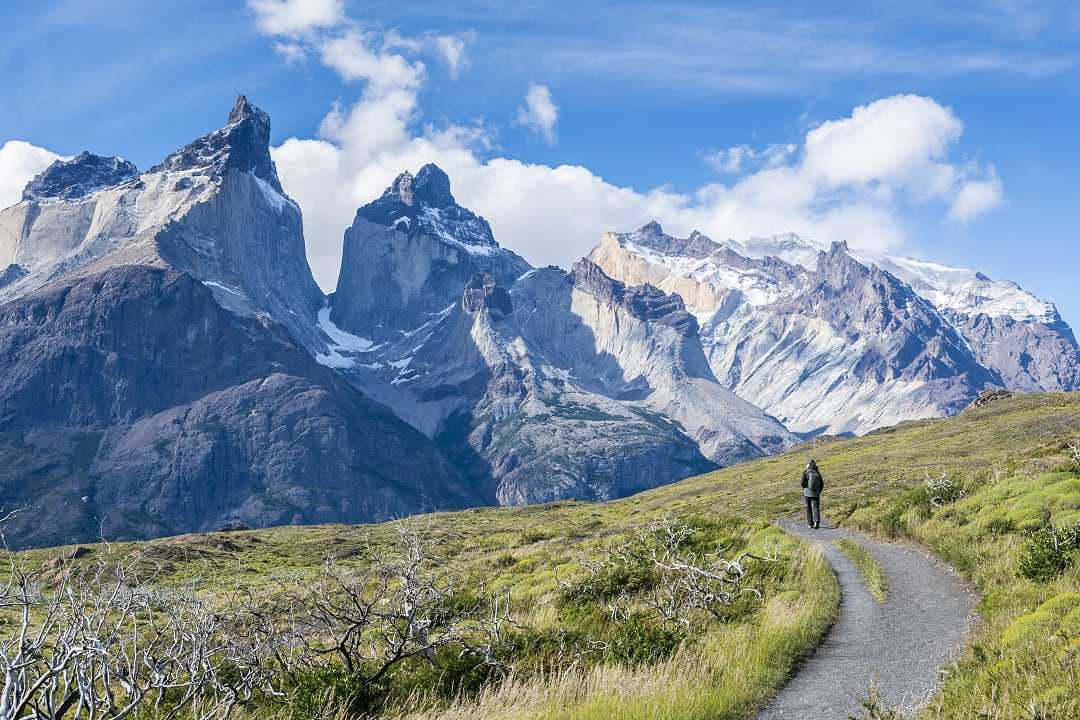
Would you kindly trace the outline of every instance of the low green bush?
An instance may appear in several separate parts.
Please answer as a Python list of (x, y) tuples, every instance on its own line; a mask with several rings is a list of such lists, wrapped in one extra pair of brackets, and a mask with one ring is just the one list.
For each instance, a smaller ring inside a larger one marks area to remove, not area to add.
[(1019, 571), (1022, 576), (1035, 581), (1044, 582), (1052, 580), (1070, 568), (1075, 561), (1077, 553), (1080, 548), (1080, 523), (1070, 526), (1056, 526), (1047, 522), (1031, 532), (1021, 551), (1019, 563)]
[(658, 622), (647, 614), (638, 612), (632, 614), (614, 625), (605, 655), (614, 660), (632, 664), (651, 663), (672, 656), (687, 638), (684, 627)]
[(624, 595), (632, 595), (654, 588), (658, 580), (657, 572), (651, 567), (644, 564), (627, 561), (613, 563), (600, 568), (596, 573), (580, 576), (561, 588), (558, 597), (558, 604), (564, 607), (594, 603), (602, 603)]

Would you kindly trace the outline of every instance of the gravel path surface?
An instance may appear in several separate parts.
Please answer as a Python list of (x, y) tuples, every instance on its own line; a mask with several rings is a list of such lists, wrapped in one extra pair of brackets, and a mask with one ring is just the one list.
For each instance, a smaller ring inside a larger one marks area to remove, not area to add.
[[(822, 528), (814, 531), (792, 521), (781, 521), (782, 529), (821, 546), (826, 558), (837, 573), (842, 593), (839, 618), (824, 640), (760, 714), (759, 720), (810, 718), (814, 720), (845, 720), (850, 716), (861, 717), (858, 701), (875, 683), (886, 706), (909, 709), (923, 706), (936, 688), (941, 669), (960, 648), (973, 620), (972, 613), (976, 599), (973, 589), (939, 561), (912, 544), (877, 542), (858, 532), (828, 527), (824, 519)], [(883, 605), (872, 598), (852, 562), (831, 543), (836, 538), (848, 538), (867, 548), (888, 576), (889, 596)]]

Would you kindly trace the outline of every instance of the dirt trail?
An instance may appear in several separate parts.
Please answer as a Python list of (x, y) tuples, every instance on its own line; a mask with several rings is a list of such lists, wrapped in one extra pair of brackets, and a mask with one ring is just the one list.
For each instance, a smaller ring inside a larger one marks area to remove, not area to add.
[[(759, 715), (759, 720), (807, 718), (826, 720), (860, 717), (858, 700), (874, 682), (888, 707), (920, 708), (935, 690), (941, 670), (961, 646), (973, 619), (975, 596), (973, 589), (939, 561), (910, 543), (880, 543), (858, 532), (827, 527), (814, 531), (792, 521), (781, 521), (781, 528), (820, 546), (839, 579), (842, 594), (840, 616), (825, 639)], [(836, 538), (849, 538), (869, 550), (888, 576), (889, 596), (883, 605), (872, 598), (853, 564), (832, 543)]]

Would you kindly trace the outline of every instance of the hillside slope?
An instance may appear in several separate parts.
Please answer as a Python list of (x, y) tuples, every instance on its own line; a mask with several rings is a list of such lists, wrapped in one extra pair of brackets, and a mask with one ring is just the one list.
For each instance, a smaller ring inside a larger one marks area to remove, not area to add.
[[(452, 717), (653, 717), (659, 701), (668, 701), (666, 717), (749, 717), (783, 680), (795, 660), (818, 640), (836, 606), (835, 585), (822, 580), (819, 561), (767, 528), (774, 517), (799, 513), (801, 501), (797, 480), (809, 454), (814, 454), (827, 480), (825, 514), (833, 522), (922, 541), (972, 580), (985, 596), (978, 609), (984, 620), (969, 651), (947, 672), (948, 680), (928, 711), (933, 718), (1016, 718), (1019, 708), (1036, 707), (1040, 717), (1076, 717), (1078, 664), (1073, 661), (1080, 594), (1080, 562), (1065, 563), (1060, 574), (1036, 581), (1020, 574), (1031, 529), (1080, 521), (1080, 484), (1066, 445), (1080, 438), (1080, 394), (1033, 394), (997, 401), (949, 419), (914, 421), (857, 438), (805, 444), (781, 455), (737, 465), (619, 500), (597, 504), (568, 502), (520, 508), (490, 508), (422, 516), (415, 525), (438, 545), (464, 577), (480, 578), (489, 586), (507, 586), (529, 609), (529, 616), (553, 632), (573, 626), (575, 616), (559, 609), (557, 575), (574, 576), (578, 551), (593, 554), (606, 543), (663, 515), (707, 519), (736, 546), (774, 547), (784, 559), (759, 606), (676, 654), (637, 665), (610, 664), (550, 685), (535, 679), (457, 702)], [(205, 587), (213, 587), (213, 568), (229, 568), (228, 581), (259, 586), (272, 571), (312, 571), (328, 553), (349, 558), (368, 542), (387, 537), (389, 525), (293, 527), (248, 532), (186, 536), (126, 546), (163, 562), (168, 576), (179, 582), (198, 576)], [(927, 492), (927, 473), (937, 479), (944, 472), (958, 490)], [(438, 702), (425, 716), (440, 716)]]

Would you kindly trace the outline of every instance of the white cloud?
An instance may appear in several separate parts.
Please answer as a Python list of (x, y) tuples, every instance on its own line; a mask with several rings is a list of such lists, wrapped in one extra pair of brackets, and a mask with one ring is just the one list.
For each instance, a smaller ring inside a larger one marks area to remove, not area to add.
[(340, 24), (345, 21), (344, 0), (247, 0), (248, 7), (256, 15), (256, 24), (260, 31), (270, 35), (299, 35), (316, 29), (332, 27)]
[(755, 151), (749, 146), (744, 144), (704, 154), (704, 161), (717, 172), (730, 174), (741, 171), (745, 163), (754, 157)]
[(944, 155), (948, 147), (959, 138), (963, 131), (963, 125), (950, 109), (940, 105), (930, 98), (911, 95), (897, 95), (855, 108), (850, 117), (827, 122), (809, 132), (806, 137), (806, 155), (803, 166), (806, 171), (831, 186), (879, 182), (920, 184), (927, 180), (936, 184), (942, 167), (938, 162)]
[(767, 168), (778, 166), (787, 160), (797, 149), (795, 144), (773, 144), (760, 151), (755, 150), (747, 144), (736, 145), (726, 149), (703, 153), (703, 160), (718, 173), (733, 174), (747, 170), (753, 163)]
[(543, 85), (533, 83), (529, 88), (526, 97), (524, 106), (519, 107), (516, 122), (521, 125), (535, 132), (549, 144), (554, 144), (556, 140), (556, 127), (559, 111), (558, 106), (553, 102), (549, 88)]
[(320, 42), (319, 50), (322, 61), (347, 81), (363, 81), (367, 83), (366, 93), (378, 94), (399, 89), (411, 91), (419, 87), (422, 81), (425, 68), (422, 62), (411, 62), (401, 55), (385, 47), (377, 47), (375, 35), (352, 28), (343, 34)]
[[(904, 212), (909, 204), (932, 200), (946, 204), (950, 217), (966, 221), (1000, 202), (1002, 186), (990, 166), (950, 163), (950, 155), (964, 127), (952, 111), (929, 98), (901, 94), (855, 108), (849, 116), (827, 122), (809, 131), (800, 143), (772, 144), (759, 151), (742, 144), (716, 154), (715, 163), (737, 175), (729, 182), (713, 182), (687, 193), (661, 187), (643, 191), (611, 184), (586, 167), (564, 165), (555, 167), (488, 155), (495, 144), (487, 126), (420, 126), (419, 93), (427, 76), (423, 63), (408, 57), (432, 48), (432, 34), (416, 40), (393, 33), (364, 32), (356, 25), (302, 39), (311, 52), (347, 80), (364, 83), (358, 99), (350, 106), (335, 105), (323, 119), (316, 138), (291, 138), (272, 151), (284, 186), (303, 208), (309, 260), (321, 286), (332, 290), (338, 274), (343, 232), (352, 222), (357, 208), (378, 196), (400, 172), (434, 161), (450, 174), (456, 199), (488, 219), (500, 243), (521, 253), (532, 263), (568, 265), (589, 251), (604, 230), (629, 230), (655, 218), (676, 235), (697, 229), (719, 240), (792, 231), (823, 240), (845, 240), (854, 245), (885, 251), (905, 242)], [(532, 85), (516, 120), (554, 143), (559, 111), (545, 85)]]
[(471, 35), (435, 35), (430, 37), (435, 49), (447, 67), (447, 71), (451, 78), (457, 79), (461, 72), (468, 64), (466, 49), (467, 44), (471, 39)]
[(282, 56), (286, 64), (291, 65), (299, 65), (306, 61), (307, 57), (307, 50), (305, 46), (299, 43), (289, 42), (274, 43), (273, 48), (275, 52)]
[(61, 157), (50, 151), (23, 141), (11, 140), (0, 146), (0, 209), (8, 207), (20, 201), (24, 187), (37, 174)]
[(949, 211), (949, 217), (962, 222), (967, 222), (976, 216), (994, 208), (1000, 205), (1003, 198), (1003, 186), (995, 172), (991, 168), (991, 175), (988, 179), (967, 181), (963, 183), (952, 202)]

